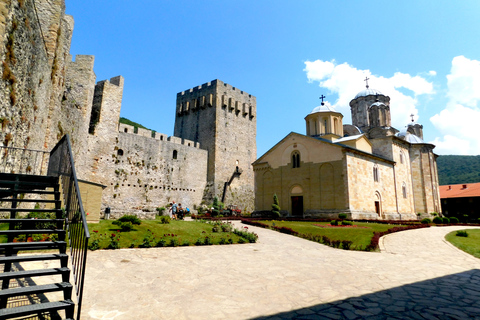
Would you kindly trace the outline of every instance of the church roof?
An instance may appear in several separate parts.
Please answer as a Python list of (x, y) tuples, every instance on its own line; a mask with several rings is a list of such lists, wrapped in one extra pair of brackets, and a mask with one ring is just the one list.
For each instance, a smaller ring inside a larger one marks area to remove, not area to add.
[(380, 91), (375, 89), (368, 88), (360, 92), (356, 95), (354, 99), (361, 97), (372, 95), (383, 95)]
[(395, 134), (395, 136), (404, 140), (410, 143), (415, 144), (421, 144), (425, 143), (421, 138), (417, 136), (406, 131), (402, 131)]
[(337, 112), (334, 107), (326, 103), (325, 104), (318, 106), (312, 110), (310, 114), (321, 112)]
[(357, 135), (344, 137), (336, 140), (332, 142), (335, 143), (339, 143), (351, 140), (355, 140), (365, 135), (363, 134), (359, 134)]

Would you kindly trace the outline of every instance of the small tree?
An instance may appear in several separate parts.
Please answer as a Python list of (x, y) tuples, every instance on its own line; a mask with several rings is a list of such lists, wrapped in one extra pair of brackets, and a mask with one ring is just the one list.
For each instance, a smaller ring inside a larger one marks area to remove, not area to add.
[(281, 214), (280, 213), (280, 208), (278, 198), (276, 194), (274, 194), (273, 199), (272, 210), (271, 210), (274, 217), (279, 218), (280, 218)]
[(220, 211), (220, 207), (219, 202), (217, 197), (214, 197), (213, 203), (212, 205), (213, 209), (212, 212), (212, 216), (218, 216)]

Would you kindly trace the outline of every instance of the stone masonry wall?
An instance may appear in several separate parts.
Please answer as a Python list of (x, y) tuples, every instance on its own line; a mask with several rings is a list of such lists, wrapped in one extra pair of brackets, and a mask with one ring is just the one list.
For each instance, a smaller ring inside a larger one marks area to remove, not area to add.
[(135, 134), (133, 126), (122, 124), (119, 129), (118, 141), (115, 145), (113, 153), (106, 155), (106, 162), (108, 166), (104, 182), (107, 186), (103, 193), (102, 207), (110, 206), (114, 211), (122, 211), (123, 213), (134, 212), (135, 210), (154, 211), (155, 208), (165, 206), (173, 200), (191, 208), (201, 203), (206, 181), (207, 159), (207, 152), (194, 146), (192, 141), (170, 138), (160, 140), (164, 135), (155, 133), (154, 138), (151, 131), (145, 130), (144, 134)]
[(234, 204), (247, 211), (252, 211), (254, 207), (254, 194), (253, 189), (254, 181), (252, 164), (256, 158), (256, 98), (219, 80), (216, 80), (177, 94), (177, 103), (174, 135), (200, 143), (201, 148), (208, 151), (208, 171), (207, 178), (208, 184), (205, 190), (204, 199), (210, 202), (215, 195), (220, 199), (223, 193), (225, 182), (229, 181), (237, 166), (242, 172), (239, 178), (235, 178), (226, 193), (225, 204)]

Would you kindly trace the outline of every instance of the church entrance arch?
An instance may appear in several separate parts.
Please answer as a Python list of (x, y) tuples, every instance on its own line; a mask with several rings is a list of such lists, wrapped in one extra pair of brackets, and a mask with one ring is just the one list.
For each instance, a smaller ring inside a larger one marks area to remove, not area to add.
[(293, 216), (303, 216), (303, 190), (301, 186), (295, 185), (291, 190), (291, 211)]

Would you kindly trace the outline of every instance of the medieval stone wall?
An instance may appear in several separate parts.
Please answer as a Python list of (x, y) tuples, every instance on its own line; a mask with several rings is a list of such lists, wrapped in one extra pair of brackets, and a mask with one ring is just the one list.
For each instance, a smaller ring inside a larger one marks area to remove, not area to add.
[(207, 178), (208, 184), (205, 192), (204, 199), (211, 200), (215, 195), (220, 199), (223, 193), (225, 182), (229, 181), (237, 166), (242, 172), (239, 178), (235, 178), (227, 189), (225, 200), (225, 204), (235, 204), (247, 211), (252, 211), (254, 207), (254, 193), (253, 188), (254, 180), (252, 164), (256, 158), (256, 98), (253, 96), (219, 80), (215, 80), (205, 84), (177, 94), (177, 103), (174, 135), (200, 143), (200, 147), (208, 151), (208, 169)]
[(206, 181), (207, 159), (207, 152), (195, 146), (192, 141), (171, 137), (161, 139), (166, 135), (155, 133), (152, 138), (152, 131), (146, 130), (134, 134), (134, 127), (123, 124), (119, 127), (118, 140), (113, 147), (112, 154), (105, 155), (105, 163), (108, 164), (103, 180), (107, 186), (103, 193), (103, 207), (109, 206), (118, 212), (127, 213), (139, 210), (154, 211), (155, 208), (165, 206), (173, 200), (191, 208), (201, 203)]

